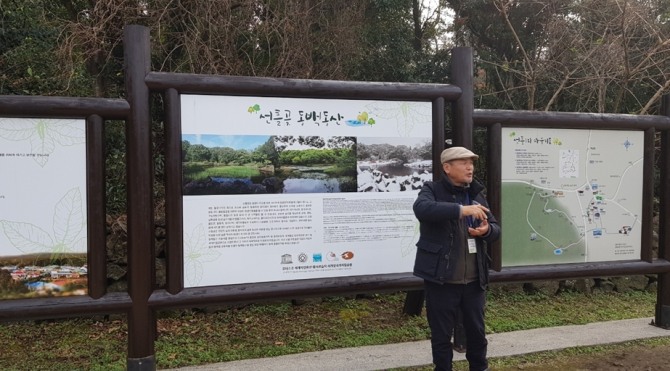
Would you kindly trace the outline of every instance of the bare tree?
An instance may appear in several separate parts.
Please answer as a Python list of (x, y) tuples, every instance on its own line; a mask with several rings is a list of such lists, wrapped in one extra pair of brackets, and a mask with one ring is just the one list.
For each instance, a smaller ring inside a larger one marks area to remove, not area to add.
[[(663, 2), (640, 0), (578, 0), (570, 1), (540, 0), (525, 1), (515, 0), (493, 0), (492, 4), (497, 12), (498, 24), (504, 27), (507, 36), (501, 36), (501, 40), (511, 40), (507, 52), (487, 54), (480, 62), (486, 70), (484, 85), (478, 75), (478, 91), (484, 96), (493, 94), (515, 108), (576, 111), (647, 113), (659, 102), (659, 97), (669, 89), (670, 45), (670, 29), (664, 18)], [(529, 27), (527, 22), (533, 17), (532, 11), (546, 21), (541, 28)], [(482, 30), (473, 34), (486, 36)]]
[[(594, 1), (584, 2), (578, 10), (581, 18), (590, 20), (588, 29), (583, 22), (565, 22), (558, 20), (550, 26), (551, 34), (565, 33), (564, 42), (553, 45), (554, 49), (572, 50), (555, 66), (561, 66), (562, 73), (555, 73), (556, 78), (561, 78), (567, 82), (554, 92), (554, 96), (561, 94), (574, 97), (591, 106), (595, 106), (597, 112), (648, 113), (651, 107), (658, 102), (660, 95), (668, 89), (668, 75), (666, 71), (670, 63), (670, 34), (667, 26), (659, 22), (658, 14), (651, 2), (637, 1), (609, 0), (607, 6)], [(549, 110), (556, 99), (551, 99), (544, 108)]]
[(61, 33), (59, 52), (60, 60), (63, 65), (62, 73), (71, 76), (77, 73), (77, 69), (82, 62), (85, 66), (86, 70), (95, 80), (93, 89), (96, 97), (110, 95), (110, 86), (121, 65), (122, 52), (120, 52), (123, 28), (127, 24), (142, 23), (146, 15), (146, 2), (138, 0), (100, 0), (83, 3), (72, 0), (60, 0), (59, 4), (66, 10), (67, 18), (53, 21), (60, 23)]
[(162, 71), (237, 75), (326, 79), (345, 79), (344, 71), (352, 57), (364, 52), (360, 48), (359, 36), (367, 2), (354, 1), (298, 0), (100, 0), (88, 2), (76, 2), (72, 0), (60, 0), (59, 5), (66, 9), (67, 18), (60, 20), (62, 31), (60, 54), (65, 71), (72, 75), (83, 60), (88, 72), (96, 78), (95, 91), (98, 96), (105, 95), (111, 82), (120, 74), (122, 51), (122, 30), (126, 24), (143, 24), (151, 28), (154, 68)]

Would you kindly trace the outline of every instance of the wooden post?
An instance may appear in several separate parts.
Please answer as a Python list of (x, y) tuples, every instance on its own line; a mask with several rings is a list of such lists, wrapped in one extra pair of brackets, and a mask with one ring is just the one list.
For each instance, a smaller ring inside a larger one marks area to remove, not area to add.
[[(452, 54), (451, 81), (462, 89), (462, 94), (458, 100), (453, 104), (453, 144), (457, 146), (462, 146), (473, 150), (474, 144), (473, 134), (474, 126), (473, 120), (474, 110), (474, 83), (473, 52), (471, 47), (459, 47), (453, 49)], [(463, 329), (462, 319), (462, 315), (459, 314), (454, 328), (453, 347), (455, 351), (462, 352), (466, 352), (466, 335)]]
[(473, 148), (473, 124), (474, 102), (474, 89), (473, 52), (471, 47), (458, 47), (453, 49), (452, 54), (451, 77), (451, 82), (461, 88), (462, 94), (452, 105), (453, 111), (453, 121), (452, 128), (454, 137), (452, 144), (469, 148)]
[(104, 121), (101, 116), (95, 114), (87, 117), (86, 127), (87, 159), (87, 190), (88, 220), (87, 224), (88, 238), (89, 294), (91, 298), (100, 299), (106, 292), (107, 279), (105, 207), (105, 172), (104, 149), (104, 131), (103, 127)]
[(445, 99), (440, 97), (433, 100), (432, 109), (433, 126), (432, 131), (433, 140), (432, 145), (432, 162), (433, 180), (435, 181), (440, 179), (443, 172), (440, 158), (441, 154), (445, 147)]
[(181, 201), (182, 193), (181, 128), (181, 115), (180, 96), (176, 89), (171, 88), (166, 90), (164, 95), (166, 104), (165, 129), (166, 155), (165, 153), (166, 175), (166, 205), (165, 210), (167, 246), (167, 281), (166, 290), (173, 295), (177, 294), (183, 290), (184, 275), (183, 268), (184, 257), (183, 240), (183, 206)]
[[(502, 201), (501, 203), (502, 165), (500, 159), (502, 155), (502, 125), (497, 123), (488, 128), (487, 187), (487, 198), (493, 214), (498, 221), (501, 222), (501, 217)], [(502, 268), (502, 256), (501, 239), (488, 246), (492, 259), (491, 268), (499, 273)]]
[[(659, 245), (658, 258), (667, 260), (670, 259), (670, 219), (669, 215), (670, 211), (670, 130), (663, 130), (661, 133), (661, 146), (659, 163), (660, 171), (660, 182), (661, 188), (660, 192), (659, 221)], [(663, 328), (670, 329), (670, 273), (665, 272), (658, 275), (657, 298), (655, 317), (655, 325)], [(670, 116), (670, 95), (664, 95), (662, 102), (662, 114), (666, 116)]]
[(131, 24), (124, 29), (124, 51), (126, 96), (130, 106), (130, 111), (126, 126), (127, 156), (128, 247), (128, 286), (132, 304), (128, 314), (128, 350), (127, 367), (129, 371), (156, 370), (154, 343), (156, 335), (156, 324), (154, 312), (149, 306), (149, 298), (154, 288), (155, 275), (153, 203), (152, 197), (153, 173), (151, 143), (151, 123), (149, 101), (149, 90), (145, 82), (145, 76), (150, 72), (150, 53), (149, 28)]

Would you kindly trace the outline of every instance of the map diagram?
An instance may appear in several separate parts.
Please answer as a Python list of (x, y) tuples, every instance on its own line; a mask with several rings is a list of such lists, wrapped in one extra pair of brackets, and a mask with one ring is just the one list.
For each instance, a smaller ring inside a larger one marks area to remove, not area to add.
[(507, 267), (515, 266), (598, 262), (641, 259), (641, 227), (644, 135), (642, 131), (590, 130), (568, 129), (502, 128), (502, 203), (501, 216), (503, 228), (502, 235), (502, 264)]

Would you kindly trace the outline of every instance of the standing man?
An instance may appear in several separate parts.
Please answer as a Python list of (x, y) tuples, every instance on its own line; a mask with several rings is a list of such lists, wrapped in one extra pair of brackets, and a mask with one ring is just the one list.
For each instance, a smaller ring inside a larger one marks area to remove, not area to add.
[(498, 239), (500, 234), (500, 227), (488, 208), (488, 204), (482, 192), (485, 187), (473, 180), (474, 162), (479, 156), (464, 147), (452, 147), (442, 151), (441, 160), (444, 173), (442, 180), (435, 182), (426, 182), (419, 193), (413, 207), (414, 212), (420, 223), (420, 232), (413, 274), (424, 279), (427, 317), (431, 331), (431, 341), (433, 361), (436, 370), (452, 370), (453, 352), (451, 338), (459, 310), (461, 313), (467, 341), (466, 357), (471, 371), (488, 370), (487, 353), (487, 341), (485, 335), (484, 311), (490, 259), (485, 242), (490, 243)]

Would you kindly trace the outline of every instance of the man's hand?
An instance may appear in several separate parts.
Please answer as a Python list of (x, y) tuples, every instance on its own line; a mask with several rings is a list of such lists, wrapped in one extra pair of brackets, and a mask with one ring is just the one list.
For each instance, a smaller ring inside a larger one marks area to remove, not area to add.
[(477, 203), (472, 205), (462, 206), (461, 211), (463, 217), (471, 216), (475, 219), (479, 220), (483, 222), (487, 219), (487, 214), (489, 211), (489, 209)]
[(487, 232), (488, 234), (489, 226), (488, 222), (485, 218), (484, 220), (482, 220), (479, 226), (475, 228), (468, 228), (469, 235), (472, 237), (479, 237), (484, 236)]

